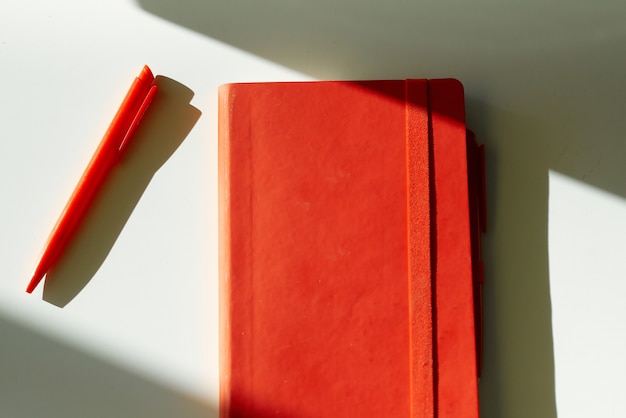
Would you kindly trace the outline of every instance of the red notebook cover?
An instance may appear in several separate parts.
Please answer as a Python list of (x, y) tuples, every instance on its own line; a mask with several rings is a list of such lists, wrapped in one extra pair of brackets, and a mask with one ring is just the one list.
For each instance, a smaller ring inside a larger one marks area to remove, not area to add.
[(219, 92), (220, 320), (220, 418), (408, 417), (469, 418), (478, 417), (474, 271), (478, 262), (472, 236), (474, 201), (469, 194), (468, 158), (475, 154), (473, 142), (466, 142), (462, 85), (454, 80), (401, 80), (397, 81), (263, 83), (224, 85)]

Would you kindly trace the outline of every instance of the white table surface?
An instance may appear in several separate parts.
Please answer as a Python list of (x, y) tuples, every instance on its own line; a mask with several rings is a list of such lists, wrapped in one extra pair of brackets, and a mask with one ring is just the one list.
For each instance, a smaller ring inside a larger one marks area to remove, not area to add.
[[(480, 383), (482, 417), (625, 417), (624, 401), (626, 292), (626, 179), (623, 161), (626, 154), (626, 3), (620, 0), (592, 2), (556, 1), (428, 1), (318, 0), (314, 1), (192, 0), (0, 0), (0, 386), (0, 417), (217, 417), (217, 240), (216, 109), (217, 86), (225, 82), (282, 80), (456, 77), (466, 85), (468, 124), (488, 147), (489, 234), (484, 238), (487, 278), (485, 290), (486, 329), (484, 373)], [(201, 114), (183, 141), (152, 177), (137, 183), (133, 193), (119, 195), (127, 206), (99, 248), (92, 278), (63, 308), (42, 299), (42, 284), (31, 296), (23, 292), (47, 236), (132, 80), (144, 64), (194, 91), (189, 116)]]

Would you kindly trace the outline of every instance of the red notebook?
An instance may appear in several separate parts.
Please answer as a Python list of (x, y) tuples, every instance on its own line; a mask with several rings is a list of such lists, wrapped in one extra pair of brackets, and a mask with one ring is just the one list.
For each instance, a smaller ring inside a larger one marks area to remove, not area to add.
[(312, 82), (229, 84), (219, 89), (220, 316), (220, 418), (318, 417), (473, 418), (478, 417), (477, 362), (480, 272), (479, 231), (484, 224), (480, 176), (480, 149), (466, 133), (462, 84), (453, 79), (350, 82)]

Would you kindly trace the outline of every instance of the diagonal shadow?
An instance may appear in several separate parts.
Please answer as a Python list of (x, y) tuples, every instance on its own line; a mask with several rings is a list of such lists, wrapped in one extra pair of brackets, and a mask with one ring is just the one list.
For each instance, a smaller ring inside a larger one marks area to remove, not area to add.
[(315, 2), (234, 0), (226, 2), (211, 0), (137, 0), (141, 8), (158, 16), (228, 44), (319, 79), (369, 79), (423, 77), (456, 77), (464, 81), (467, 97), (467, 124), (487, 146), (488, 233), (484, 238), (484, 257), (486, 261), (484, 366), (480, 385), (482, 417), (556, 417), (556, 404), (548, 261), (548, 169), (555, 170), (616, 194), (626, 196), (622, 158), (626, 151), (626, 123), (620, 113), (626, 108), (626, 97), (623, 93), (626, 49), (626, 3), (610, 2), (588, 7), (563, 0), (495, 3), (487, 0), (471, 2), (346, 0), (341, 2), (321, 0)]
[(43, 299), (61, 308), (71, 301), (88, 283), (103, 263), (156, 171), (162, 166), (184, 140), (200, 116), (200, 111), (189, 104), (193, 94), (191, 90), (176, 81), (163, 76), (157, 76), (154, 83), (160, 88), (144, 118), (127, 153), (106, 182), (80, 228), (61, 259), (46, 276)]
[(3, 416), (18, 418), (44, 417), (57, 418), (101, 417), (206, 418), (218, 418), (217, 407), (166, 387), (43, 335), (5, 317), (0, 317), (0, 333), (2, 340), (0, 347), (0, 403)]

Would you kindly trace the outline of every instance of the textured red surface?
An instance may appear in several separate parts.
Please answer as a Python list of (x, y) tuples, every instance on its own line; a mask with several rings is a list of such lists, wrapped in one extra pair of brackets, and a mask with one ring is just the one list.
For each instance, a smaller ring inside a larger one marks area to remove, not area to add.
[(407, 198), (407, 228), (409, 272), (408, 270), (409, 329), (410, 349), (409, 355), (411, 384), (410, 417), (435, 417), (435, 377), (434, 373), (435, 347), (433, 343), (434, 295), (433, 290), (433, 261), (430, 249), (435, 236), (430, 232), (434, 226), (431, 219), (434, 198), (431, 194), (431, 156), (432, 158), (428, 104), (428, 84), (426, 80), (406, 80), (406, 98)]
[[(460, 83), (449, 80), (429, 80), (429, 100), (433, 145), (435, 204), (434, 210), (436, 230), (435, 300), (436, 346), (437, 418), (469, 418), (478, 416), (478, 402), (475, 384), (477, 373), (476, 366), (471, 243), (470, 234), (470, 212), (468, 190), (468, 178), (466, 134), (465, 118), (463, 101), (457, 99), (463, 97), (463, 89)], [(467, 383), (474, 382), (474, 386)]]
[[(220, 155), (220, 235), (221, 417), (477, 417), (476, 378), (465, 134), (462, 87), (455, 81), (401, 81), (229, 84), (220, 89), (219, 149)], [(429, 118), (428, 106), (441, 113)], [(447, 95), (443, 100), (433, 99), (433, 93)]]

